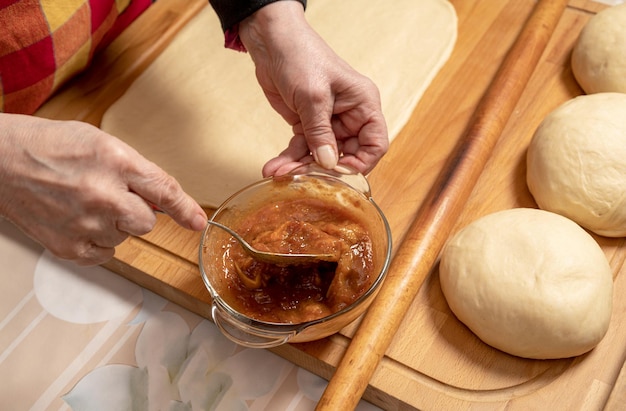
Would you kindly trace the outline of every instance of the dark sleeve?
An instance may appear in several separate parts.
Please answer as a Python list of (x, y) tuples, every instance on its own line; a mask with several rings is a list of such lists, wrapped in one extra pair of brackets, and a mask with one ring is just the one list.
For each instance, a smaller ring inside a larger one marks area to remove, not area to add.
[[(264, 6), (279, 0), (208, 0), (220, 19), (222, 30), (226, 31), (246, 18)], [(306, 0), (295, 0), (300, 2), (306, 9)]]

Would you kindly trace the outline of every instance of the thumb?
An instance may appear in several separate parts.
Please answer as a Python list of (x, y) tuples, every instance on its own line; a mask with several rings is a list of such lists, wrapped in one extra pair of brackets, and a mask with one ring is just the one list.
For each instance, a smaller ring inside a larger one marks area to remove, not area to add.
[(332, 169), (336, 167), (338, 162), (339, 156), (336, 138), (331, 125), (331, 110), (310, 104), (306, 104), (307, 109), (300, 113), (302, 132), (315, 161), (325, 169)]
[[(317, 163), (326, 169), (333, 169), (337, 166), (338, 160), (338, 155), (336, 145), (328, 144), (324, 144), (317, 147), (311, 149), (314, 158)], [(311, 144), (308, 145), (311, 146)]]

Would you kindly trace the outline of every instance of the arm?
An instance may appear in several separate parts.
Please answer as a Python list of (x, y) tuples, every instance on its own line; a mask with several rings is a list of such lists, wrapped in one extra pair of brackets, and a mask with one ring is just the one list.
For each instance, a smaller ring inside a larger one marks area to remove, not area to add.
[[(210, 0), (211, 5), (220, 19), (221, 25), (223, 30), (226, 31), (234, 27), (243, 20), (262, 8), (267, 5), (281, 0)], [(303, 8), (306, 8), (307, 0), (294, 0), (302, 4)]]

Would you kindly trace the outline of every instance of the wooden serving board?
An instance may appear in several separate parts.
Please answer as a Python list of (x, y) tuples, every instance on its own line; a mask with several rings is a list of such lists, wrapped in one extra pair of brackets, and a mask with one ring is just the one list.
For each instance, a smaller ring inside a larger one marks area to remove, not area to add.
[[(373, 376), (364, 397), (385, 409), (498, 409), (619, 410), (626, 405), (626, 251), (624, 238), (613, 239), (596, 237), (610, 261), (615, 281), (614, 313), (608, 334), (596, 349), (581, 357), (549, 361), (526, 360), (502, 353), (484, 344), (456, 319), (449, 309), (439, 287), (437, 267), (433, 269), (408, 311), (398, 332)], [(389, 152), (369, 178), (374, 197), (388, 218), (397, 248), (449, 154), (464, 131), (480, 98), (534, 6), (534, 0), (452, 0), (459, 18), (459, 36), (453, 54), (423, 97), (408, 123), (394, 141)], [(571, 0), (542, 58), (455, 226), (455, 231), (481, 216), (499, 210), (517, 207), (537, 207), (525, 184), (525, 151), (535, 129), (544, 117), (559, 104), (582, 93), (572, 75), (569, 64), (570, 51), (580, 30), (592, 15), (607, 6), (585, 0)], [(107, 49), (91, 69), (60, 93), (38, 112), (40, 116), (63, 119), (78, 119), (98, 125), (104, 112), (165, 47), (178, 30), (206, 4), (205, 0), (160, 0)], [(154, 232), (140, 238), (132, 237), (117, 248), (115, 258), (106, 266), (121, 275), (209, 319), (210, 299), (197, 269), (199, 234), (183, 230), (165, 216), (159, 216)], [(325, 378), (330, 378), (358, 325), (358, 321), (331, 337), (310, 343), (289, 344), (273, 349), (276, 353)]]

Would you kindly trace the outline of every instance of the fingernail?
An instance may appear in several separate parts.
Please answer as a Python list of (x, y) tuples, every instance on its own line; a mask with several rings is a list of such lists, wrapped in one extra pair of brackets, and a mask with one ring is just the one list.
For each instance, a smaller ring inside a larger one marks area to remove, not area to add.
[(196, 215), (192, 221), (191, 228), (192, 230), (197, 231), (202, 231), (205, 227), (207, 223), (207, 218), (202, 215), (198, 214), (199, 215)]
[(325, 145), (318, 148), (315, 152), (315, 159), (318, 164), (327, 169), (332, 169), (336, 167), (338, 159), (338, 157), (334, 149), (331, 145)]

